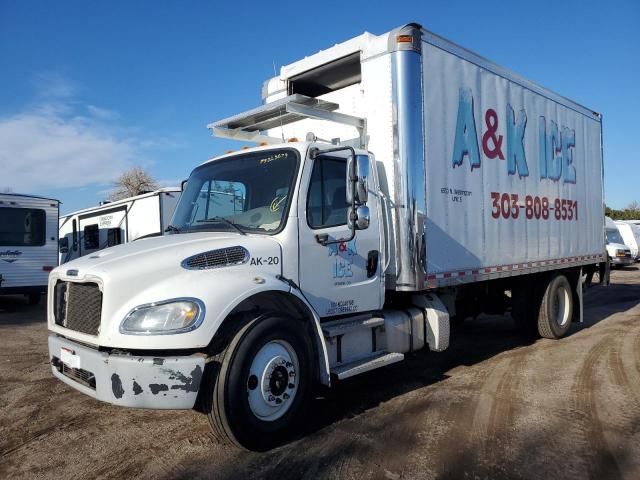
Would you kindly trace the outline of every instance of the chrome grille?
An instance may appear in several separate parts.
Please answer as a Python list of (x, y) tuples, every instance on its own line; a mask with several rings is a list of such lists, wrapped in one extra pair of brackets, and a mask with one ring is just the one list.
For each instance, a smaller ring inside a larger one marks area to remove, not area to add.
[(83, 333), (91, 335), (98, 335), (101, 320), (102, 298), (102, 293), (96, 283), (86, 283), (64, 282), (61, 281), (56, 284), (55, 289), (54, 307), (55, 323), (66, 328)]
[(195, 270), (210, 269), (238, 265), (245, 263), (249, 260), (249, 253), (244, 247), (238, 246), (214, 250), (195, 255), (183, 260), (182, 264), (183, 268)]

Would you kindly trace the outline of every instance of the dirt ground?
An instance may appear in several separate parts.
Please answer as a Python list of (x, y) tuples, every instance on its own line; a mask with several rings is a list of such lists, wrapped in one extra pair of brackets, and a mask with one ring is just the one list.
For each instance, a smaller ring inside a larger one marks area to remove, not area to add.
[(517, 335), (510, 317), (491, 317), (470, 322), (453, 332), (451, 347), (444, 353), (419, 352), (401, 363), (344, 382), (314, 401), (307, 431), (296, 441), (266, 454), (250, 453), (219, 446), (209, 435), (206, 417), (191, 411), (153, 411), (118, 408), (92, 400), (53, 378), (48, 363), (44, 306), (30, 307), (19, 297), (0, 297), (0, 478), (161, 478), (165, 479), (320, 478), (577, 478), (640, 478), (640, 270), (634, 267), (613, 272), (610, 288), (593, 287), (586, 293), (584, 325), (573, 325), (570, 336), (559, 341), (539, 340), (534, 342)]

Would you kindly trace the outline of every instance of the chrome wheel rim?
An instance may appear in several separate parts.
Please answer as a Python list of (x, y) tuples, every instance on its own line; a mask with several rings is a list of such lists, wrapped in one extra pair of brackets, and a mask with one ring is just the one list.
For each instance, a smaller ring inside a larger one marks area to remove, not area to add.
[(294, 349), (289, 343), (283, 340), (273, 340), (262, 346), (255, 356), (251, 364), (246, 384), (246, 388), (249, 406), (253, 414), (262, 421), (272, 422), (282, 417), (290, 409), (298, 390), (298, 383), (299, 361)]
[(552, 305), (553, 309), (553, 317), (555, 321), (560, 327), (564, 327), (570, 320), (569, 315), (570, 295), (570, 291), (563, 285), (557, 288), (554, 296)]

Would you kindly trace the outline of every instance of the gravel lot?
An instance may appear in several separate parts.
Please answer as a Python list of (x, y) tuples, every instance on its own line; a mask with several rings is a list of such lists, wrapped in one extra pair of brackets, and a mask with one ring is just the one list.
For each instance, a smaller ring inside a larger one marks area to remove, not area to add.
[(571, 335), (561, 341), (529, 340), (517, 335), (510, 317), (489, 317), (470, 322), (453, 332), (451, 349), (443, 353), (419, 352), (402, 363), (344, 382), (314, 401), (308, 429), (298, 441), (262, 455), (218, 446), (209, 436), (206, 417), (191, 411), (151, 411), (118, 408), (92, 400), (53, 378), (48, 364), (44, 305), (29, 308), (21, 297), (0, 297), (0, 478), (230, 478), (385, 478), (389, 479), (410, 478), (640, 478), (640, 270), (634, 267), (613, 272), (611, 287), (595, 287), (586, 292), (585, 324), (572, 326)]

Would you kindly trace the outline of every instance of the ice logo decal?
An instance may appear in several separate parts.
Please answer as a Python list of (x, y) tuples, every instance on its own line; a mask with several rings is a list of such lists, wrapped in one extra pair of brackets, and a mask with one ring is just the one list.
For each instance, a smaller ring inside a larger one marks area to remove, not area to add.
[(333, 271), (332, 271), (334, 279), (341, 278), (348, 278), (353, 276), (352, 266), (355, 255), (357, 255), (357, 249), (355, 239), (348, 242), (342, 241), (338, 243), (328, 245), (329, 252), (329, 256), (334, 259)]
[(8, 263), (12, 263), (18, 260), (18, 258), (23, 252), (16, 250), (8, 250), (0, 252), (0, 260), (2, 260)]
[[(482, 153), (489, 159), (505, 160), (505, 151), (508, 175), (518, 174), (520, 178), (530, 176), (525, 149), (525, 133), (527, 125), (527, 115), (525, 109), (519, 109), (517, 116), (511, 104), (506, 104), (506, 145), (503, 144), (505, 139), (503, 135), (497, 133), (499, 126), (499, 117), (496, 111), (490, 107), (484, 113), (485, 130), (482, 136)], [(544, 116), (538, 118), (538, 134), (540, 178), (558, 181), (561, 177), (564, 183), (576, 183), (576, 172), (573, 163), (573, 150), (575, 146), (575, 131), (563, 125), (560, 129), (554, 120), (547, 122)], [(452, 161), (453, 168), (461, 166), (467, 156), (472, 171), (481, 167), (481, 156), (474, 110), (473, 90), (460, 88)]]

